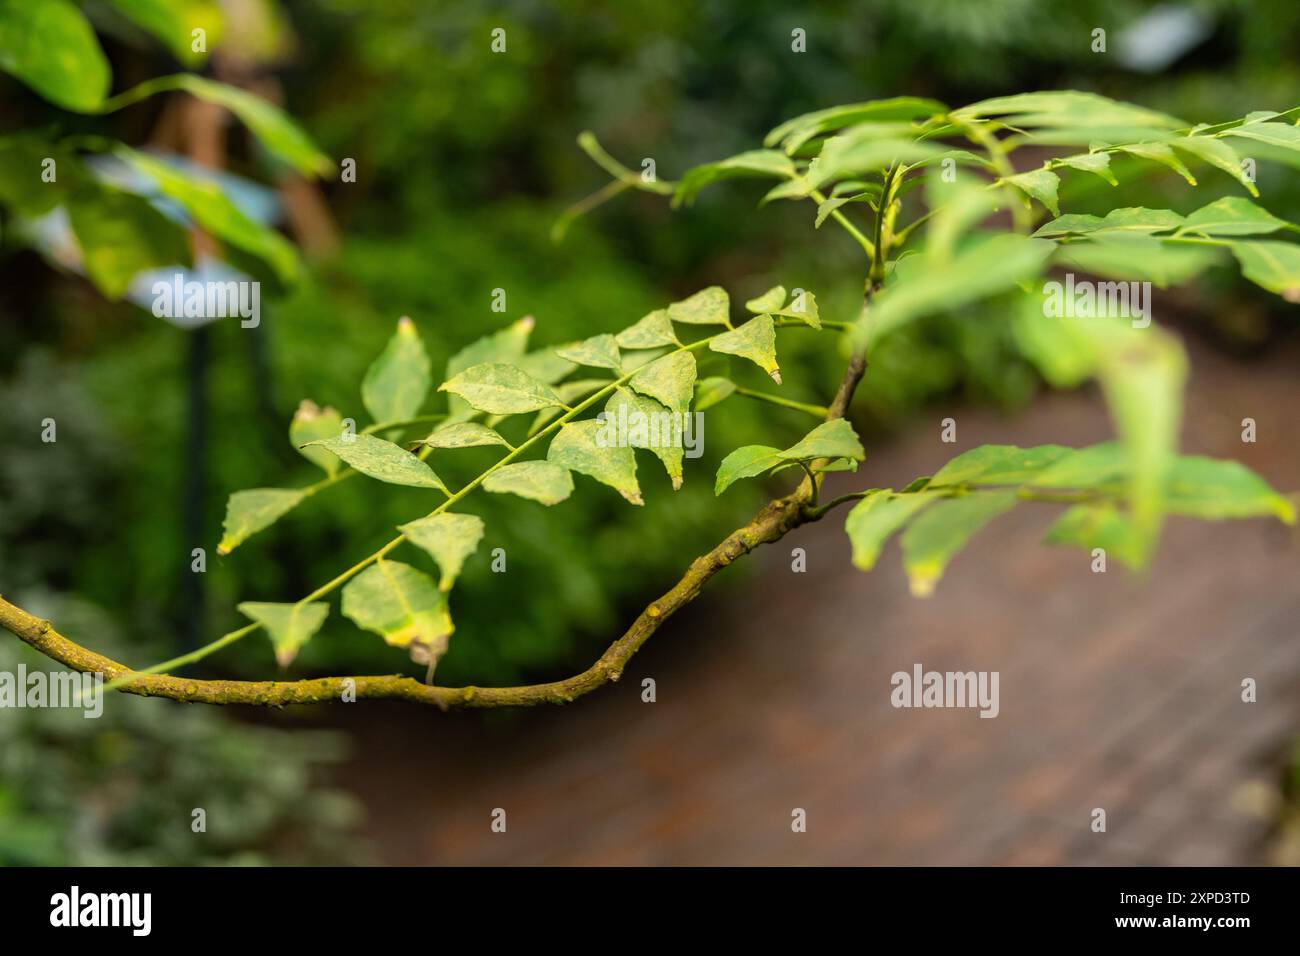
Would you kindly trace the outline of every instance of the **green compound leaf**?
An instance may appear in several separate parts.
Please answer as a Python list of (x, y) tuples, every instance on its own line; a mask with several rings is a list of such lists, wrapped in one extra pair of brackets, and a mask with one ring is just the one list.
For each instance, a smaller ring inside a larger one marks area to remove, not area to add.
[(1080, 548), (1090, 553), (1099, 547), (1132, 569), (1140, 569), (1144, 563), (1146, 547), (1143, 538), (1130, 519), (1111, 502), (1072, 506), (1062, 514), (1049, 530), (1045, 538), (1046, 543)]
[(865, 458), (865, 452), (851, 424), (846, 419), (838, 418), (818, 425), (797, 443), (781, 452), (782, 459), (789, 461), (810, 460), (820, 458), (834, 459), (845, 458), (857, 461)]
[(1110, 161), (1108, 153), (1095, 153), (1079, 154), (1060, 158), (1056, 161), (1063, 165), (1079, 170), (1089, 172), (1101, 178), (1113, 186), (1119, 185), (1117, 180), (1110, 168)]
[(427, 464), (415, 455), (392, 442), (367, 434), (340, 436), (308, 443), (308, 447), (322, 447), (336, 455), (357, 471), (383, 482), (412, 487), (433, 488), (449, 494), (446, 486)]
[(787, 294), (785, 288), (781, 285), (776, 285), (761, 295), (745, 302), (745, 308), (752, 313), (759, 314), (772, 313), (779, 309), (785, 304)]
[(484, 534), (485, 529), (484, 522), (477, 516), (445, 512), (402, 525), (398, 528), (407, 539), (430, 554), (438, 565), (441, 574), (439, 589), (445, 593), (451, 590), (464, 565), (465, 560), (475, 552)]
[(1167, 144), (1162, 142), (1152, 142), (1148, 143), (1129, 144), (1118, 147), (1121, 151), (1137, 157), (1163, 164), (1176, 172), (1186, 180), (1189, 185), (1196, 186), (1198, 182), (1193, 175)]
[(167, 266), (188, 265), (191, 261), (190, 247), (184, 229), (165, 217), (143, 198), (108, 187), (92, 185), (76, 191), (69, 199), (68, 210), (71, 225), (81, 249), (87, 275), (105, 297), (116, 301), (125, 294), (135, 276), (141, 272)]
[(845, 529), (851, 543), (853, 565), (867, 572), (874, 567), (885, 544), (892, 535), (923, 509), (939, 499), (938, 495), (923, 491), (895, 495), (889, 488), (869, 494), (851, 510), (846, 518)]
[(564, 424), (551, 442), (547, 455), (547, 460), (570, 470), (585, 474), (611, 487), (632, 504), (643, 505), (643, 501), (637, 480), (635, 456), (631, 447), (611, 445), (603, 423), (592, 419)]
[(1235, 236), (1271, 233), (1289, 225), (1283, 220), (1279, 219), (1247, 199), (1240, 197), (1225, 197), (1203, 207), (1187, 216), (1178, 234), (1193, 233), (1208, 236)]
[(378, 634), (390, 645), (409, 648), (412, 660), (428, 665), (430, 679), (438, 661), (446, 651), (449, 637), (454, 631), (445, 594), (437, 588), (429, 576), (408, 564), (380, 559), (351, 580), (342, 591), (342, 612), (360, 627)]
[(716, 405), (725, 400), (735, 393), (737, 386), (729, 379), (725, 377), (715, 376), (699, 380), (696, 385), (693, 404), (696, 412), (702, 412)]
[(77, 6), (67, 0), (0, 0), (0, 69), (14, 76), (56, 106), (78, 112), (92, 112), (101, 105), (110, 88), (111, 74), (109, 63), (90, 24)]
[(573, 492), (573, 482), (570, 472), (566, 467), (547, 461), (525, 461), (506, 465), (490, 473), (485, 479), (482, 486), (488, 493), (511, 494), (550, 506), (566, 500)]
[(299, 255), (293, 245), (278, 232), (249, 218), (227, 196), (216, 182), (163, 162), (152, 156), (119, 146), (116, 153), (126, 162), (152, 180), (161, 194), (179, 203), (196, 224), (226, 244), (255, 256), (269, 265), (281, 282), (290, 283), (296, 280), (300, 271)]
[(1003, 178), (1003, 181), (1015, 187), (1046, 206), (1055, 217), (1060, 215), (1057, 195), (1060, 180), (1056, 174), (1046, 169), (1039, 169)]
[(1031, 480), (1047, 468), (1066, 456), (1074, 453), (1074, 449), (1052, 444), (1025, 448), (1009, 445), (990, 445), (978, 447), (953, 458), (932, 477), (927, 487), (934, 488), (950, 485), (983, 485), (1020, 484)]
[(672, 410), (681, 413), (687, 413), (693, 395), (696, 378), (696, 363), (693, 353), (678, 350), (645, 365), (632, 376), (629, 383), (635, 391), (655, 399)]
[(649, 450), (662, 462), (675, 490), (680, 489), (683, 479), (682, 466), (685, 442), (682, 417), (655, 400), (620, 387), (611, 396), (603, 411), (607, 444), (623, 436), (630, 447)]
[(472, 366), (441, 385), (439, 389), (459, 396), (476, 409), (498, 415), (505, 415), (529, 412), (552, 406), (562, 406), (563, 402), (552, 388), (534, 378), (516, 366), (497, 363), (487, 363)]
[(820, 329), (821, 325), (816, 297), (813, 292), (805, 290), (796, 290), (796, 293), (789, 304), (773, 310), (773, 314), (798, 319), (813, 328)]
[(493, 429), (475, 422), (462, 422), (439, 427), (419, 443), (429, 447), (447, 449), (495, 445), (512, 447), (500, 434)]
[(299, 651), (321, 627), (329, 612), (329, 606), (324, 603), (293, 604), (281, 603), (244, 602), (237, 605), (237, 610), (265, 628), (273, 646), (277, 662), (282, 669), (288, 667)]
[(691, 204), (702, 189), (721, 179), (737, 177), (761, 177), (785, 179), (795, 175), (795, 167), (790, 158), (783, 153), (771, 150), (753, 150), (716, 162), (694, 167), (683, 176), (673, 198), (674, 206)]
[(205, 31), (208, 45), (213, 46), (219, 44), (224, 24), (220, 9), (213, 0), (111, 0), (112, 4), (124, 15), (163, 43), (176, 58), (190, 68), (198, 67), (206, 58), (207, 52), (193, 50), (193, 29), (200, 28)]
[(984, 492), (940, 502), (914, 520), (901, 538), (904, 568), (909, 578), (909, 587), (914, 596), (929, 596), (952, 558), (963, 548), (972, 536), (994, 518), (1014, 507), (1018, 501), (1016, 491)]
[(618, 345), (613, 335), (601, 334), (571, 345), (557, 348), (555, 353), (561, 358), (579, 365), (611, 369), (617, 371), (621, 370), (622, 360)]
[(333, 168), (333, 163), (285, 113), (268, 101), (247, 91), (193, 74), (178, 74), (165, 79), (168, 88), (179, 89), (206, 101), (219, 104), (234, 113), (253, 133), (267, 150), (302, 174), (309, 176), (325, 175)]
[(1174, 137), (1170, 142), (1171, 146), (1189, 153), (1232, 176), (1253, 196), (1258, 197), (1259, 191), (1243, 169), (1240, 157), (1234, 149), (1220, 139), (1204, 136)]
[(713, 286), (702, 290), (683, 300), (670, 304), (667, 308), (668, 317), (673, 321), (685, 324), (730, 324), (730, 300), (727, 292), (719, 286)]
[(1289, 302), (1300, 303), (1300, 245), (1276, 241), (1230, 242), (1230, 249), (1237, 260), (1245, 277), (1265, 289), (1281, 296)]
[(260, 488), (235, 492), (229, 496), (223, 528), (223, 536), (217, 548), (218, 555), (226, 555), (253, 534), (269, 526), (304, 500), (307, 495), (299, 489)]
[(417, 329), (409, 317), (403, 317), (398, 321), (395, 334), (391, 337), (384, 350), (369, 367), (364, 377), (361, 388), (363, 403), (375, 423), (401, 422), (415, 417), (426, 399), (431, 383), (431, 363)]
[(1296, 509), (1292, 501), (1275, 491), (1259, 475), (1237, 461), (1214, 459), (1202, 456), (1181, 456), (1174, 461), (1168, 471), (1165, 499), (1167, 508), (1171, 513), (1211, 520), (1272, 516), (1290, 525), (1296, 522)]
[(761, 475), (783, 462), (780, 450), (771, 446), (759, 445), (739, 447), (726, 456), (720, 464), (715, 481), (715, 495), (720, 495), (736, 481)]
[(627, 349), (646, 349), (679, 344), (666, 309), (659, 309), (648, 314), (636, 323), (618, 333), (615, 337), (617, 345)]
[(720, 494), (737, 480), (758, 476), (775, 467), (821, 459), (830, 459), (830, 465), (819, 470), (843, 470), (833, 466), (836, 460), (846, 460), (852, 468), (856, 468), (855, 462), (865, 457), (865, 453), (851, 425), (845, 419), (835, 419), (817, 426), (796, 444), (784, 450), (761, 445), (745, 446), (737, 449), (722, 460), (715, 481), (715, 495)]
[[(474, 366), (489, 363), (500, 363), (523, 367), (529, 338), (536, 321), (530, 316), (525, 316), (503, 329), (477, 340), (453, 355), (448, 361), (444, 378), (449, 379)], [(448, 423), (462, 421), (474, 416), (475, 410), (466, 402), (454, 394), (449, 396), (449, 410)], [(535, 368), (523, 370), (540, 381), (545, 380), (537, 374)]]
[(757, 316), (736, 329), (716, 336), (710, 342), (709, 346), (712, 351), (740, 356), (753, 362), (770, 375), (777, 384), (782, 383), (776, 357), (774, 320), (771, 315), (764, 314)]
[(316, 440), (341, 437), (344, 431), (342, 419), (339, 413), (331, 407), (322, 409), (312, 401), (304, 399), (299, 405), (290, 424), (289, 435), (291, 444), (305, 457), (332, 477), (340, 470), (341, 462), (337, 455), (319, 446), (303, 447)]

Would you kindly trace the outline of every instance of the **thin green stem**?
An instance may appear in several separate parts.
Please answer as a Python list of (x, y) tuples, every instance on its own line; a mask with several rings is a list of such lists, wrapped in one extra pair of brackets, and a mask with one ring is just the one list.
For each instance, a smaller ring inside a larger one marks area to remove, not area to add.
[[(864, 250), (868, 257), (875, 259), (875, 246), (841, 211), (837, 209), (831, 212), (830, 216), (852, 236)], [(817, 189), (812, 189), (808, 195), (819, 205), (827, 201), (825, 195)]]
[(735, 394), (776, 405), (804, 412), (823, 419), (829, 412), (828, 407), (800, 402), (738, 386), (735, 390)]

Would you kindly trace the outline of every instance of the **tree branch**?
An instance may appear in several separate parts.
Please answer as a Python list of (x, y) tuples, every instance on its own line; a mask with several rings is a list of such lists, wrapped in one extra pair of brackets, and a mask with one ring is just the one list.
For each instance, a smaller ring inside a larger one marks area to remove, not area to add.
[[(401, 675), (338, 677), (293, 681), (198, 680), (158, 674), (140, 676), (120, 688), (123, 692), (197, 703), (277, 706), (342, 700), (346, 695), (361, 699), (395, 699), (436, 705), (442, 708), (479, 708), (567, 703), (618, 678), (629, 660), (668, 617), (693, 600), (713, 575), (761, 544), (777, 540), (806, 520), (802, 491), (769, 503), (747, 524), (733, 532), (712, 550), (694, 561), (678, 584), (645, 608), (628, 630), (586, 671), (558, 682), (512, 687), (437, 687)], [(49, 622), (36, 617), (0, 597), (0, 625), (46, 656), (81, 672), (102, 673), (107, 681), (130, 677), (131, 668), (86, 649), (58, 633)]]
[[(816, 481), (805, 479), (794, 493), (767, 503), (749, 523), (731, 533), (711, 551), (695, 560), (674, 587), (644, 609), (626, 632), (587, 670), (560, 681), (510, 687), (435, 687), (401, 675), (335, 677), (289, 681), (196, 680), (164, 674), (138, 674), (124, 665), (89, 650), (58, 633), (51, 623), (28, 613), (0, 596), (0, 625), (49, 658), (81, 672), (102, 674), (106, 681), (129, 680), (117, 689), (125, 693), (195, 703), (277, 706), (338, 701), (345, 699), (393, 699), (453, 708), (485, 708), (568, 703), (618, 678), (629, 661), (664, 621), (697, 597), (706, 582), (722, 569), (764, 543), (776, 542), (799, 525), (818, 520), (845, 497), (821, 508), (814, 508)], [(855, 354), (847, 367), (826, 419), (843, 417), (866, 368), (865, 357)], [(865, 301), (869, 302), (877, 286), (868, 282)]]

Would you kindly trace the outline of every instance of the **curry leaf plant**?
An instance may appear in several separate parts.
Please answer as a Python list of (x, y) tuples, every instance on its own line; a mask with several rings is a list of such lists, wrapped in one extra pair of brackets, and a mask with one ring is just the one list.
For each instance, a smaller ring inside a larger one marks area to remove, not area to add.
[[(762, 182), (762, 202), (806, 202), (810, 232), (833, 221), (862, 251), (863, 305), (855, 316), (824, 316), (811, 291), (776, 287), (740, 304), (714, 285), (571, 343), (531, 348), (532, 319), (521, 320), (449, 357), (437, 388), (417, 324), (404, 319), (358, 388), (372, 420), (357, 432), (339, 412), (304, 401), (290, 429), (291, 440), (324, 474), (315, 484), (236, 491), (229, 500), (222, 551), (229, 553), (314, 496), (358, 474), (369, 481), (414, 486), (428, 493), (427, 511), (395, 529), (392, 539), (313, 591), (281, 603), (242, 603), (251, 623), (186, 656), (143, 670), (131, 670), (72, 643), (44, 623), (0, 601), (4, 623), (28, 642), (75, 667), (103, 670), (125, 691), (194, 701), (274, 704), (381, 696), (458, 708), (564, 703), (617, 678), (630, 658), (668, 616), (693, 599), (711, 576), (758, 546), (843, 507), (852, 563), (869, 572), (894, 536), (914, 595), (930, 595), (967, 542), (1001, 515), (1021, 505), (1057, 508), (1047, 542), (1091, 551), (1100, 547), (1135, 569), (1150, 563), (1165, 517), (1295, 519), (1294, 503), (1240, 463), (1179, 453), (1177, 443), (1187, 362), (1178, 340), (1157, 325), (1101, 309), (1052, 311), (1046, 278), (1054, 270), (1171, 286), (1217, 264), (1238, 265), (1245, 278), (1288, 301), (1300, 301), (1300, 251), (1295, 226), (1272, 214), (1242, 160), (1252, 156), (1300, 166), (1299, 108), (1205, 126), (1085, 92), (1036, 92), (951, 108), (930, 99), (903, 97), (824, 109), (782, 123), (754, 150), (689, 170), (677, 182), (643, 181), (584, 134), (578, 143), (615, 180), (565, 214), (562, 226), (619, 192), (638, 188), (689, 206), (704, 189), (735, 178)], [(517, 687), (444, 687), (399, 676), (211, 683), (166, 674), (261, 629), (283, 664), (320, 628), (336, 591), (342, 615), (433, 669), (453, 637), (456, 579), (478, 551), (485, 525), (472, 511), (475, 493), (517, 495), (540, 507), (559, 507), (574, 493), (610, 495), (624, 506), (647, 506), (639, 468), (664, 468), (676, 488), (683, 481), (680, 434), (610, 442), (601, 436), (612, 415), (668, 416), (715, 408), (735, 395), (801, 410), (818, 422), (726, 453), (714, 479), (719, 496), (740, 480), (762, 480), (782, 492), (709, 552), (690, 561), (682, 579), (652, 603), (588, 670), (561, 681)], [(985, 445), (966, 452), (901, 488), (869, 487), (870, 457), (849, 420), (850, 403), (878, 343), (927, 315), (994, 298), (1002, 305), (1021, 348), (1052, 385), (1098, 381), (1114, 422), (1115, 439), (1087, 447)], [(1207, 192), (1191, 214), (1141, 206), (1088, 215), (1061, 207), (1060, 182), (1067, 177), (1119, 178), (1155, 173)], [(779, 396), (779, 345), (791, 333), (816, 336), (845, 357), (845, 371), (822, 407)], [(773, 383), (762, 390), (742, 387), (725, 374), (699, 378), (696, 361), (710, 351), (759, 366)], [(441, 463), (469, 447), (494, 448), (497, 460), (457, 488), (437, 477)], [(825, 499), (821, 485), (831, 471), (853, 472), (862, 489)]]

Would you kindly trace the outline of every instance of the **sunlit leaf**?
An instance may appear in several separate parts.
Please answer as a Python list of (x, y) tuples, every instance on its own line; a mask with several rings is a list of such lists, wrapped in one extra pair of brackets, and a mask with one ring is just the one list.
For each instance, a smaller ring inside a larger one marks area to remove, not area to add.
[(617, 444), (612, 438), (607, 424), (589, 419), (563, 425), (550, 444), (546, 460), (563, 467), (589, 476), (611, 487), (632, 504), (643, 505), (643, 501), (637, 480), (635, 456), (631, 447)]
[(632, 326), (619, 332), (615, 337), (617, 345), (627, 349), (645, 349), (679, 344), (666, 309), (652, 311)]
[(317, 602), (301, 604), (251, 602), (243, 602), (237, 605), (237, 610), (264, 627), (273, 645), (277, 662), (282, 668), (288, 667), (299, 651), (321, 627), (329, 612), (328, 604)]
[(108, 92), (111, 80), (109, 63), (90, 24), (77, 6), (67, 0), (0, 0), (0, 69), (14, 76), (56, 106), (79, 112), (91, 112), (100, 106)]
[(1186, 233), (1195, 233), (1207, 236), (1234, 236), (1271, 233), (1284, 227), (1288, 224), (1243, 197), (1225, 197), (1207, 205), (1188, 215), (1179, 231), (1180, 235)]
[(621, 357), (618, 345), (613, 335), (601, 334), (573, 344), (558, 348), (555, 354), (568, 361), (579, 365), (606, 368), (618, 371), (621, 367)]
[(632, 376), (629, 383), (634, 390), (657, 400), (672, 410), (681, 413), (688, 412), (696, 378), (696, 363), (693, 354), (687, 351), (677, 351), (645, 365)]
[(223, 527), (223, 536), (217, 548), (218, 555), (227, 555), (253, 534), (269, 526), (304, 500), (307, 495), (299, 489), (260, 488), (235, 492), (229, 496)]
[(548, 505), (554, 505), (568, 498), (574, 489), (571, 474), (567, 468), (548, 461), (526, 461), (504, 465), (490, 473), (481, 485), (487, 492), (512, 494)]
[(338, 411), (331, 407), (322, 409), (312, 401), (304, 399), (299, 405), (290, 424), (289, 437), (292, 445), (306, 458), (327, 472), (332, 477), (337, 473), (342, 464), (339, 457), (321, 446), (302, 447), (309, 443), (321, 439), (340, 437), (343, 433), (343, 421)]
[(747, 311), (757, 314), (771, 313), (779, 309), (785, 304), (787, 294), (785, 288), (780, 285), (776, 285), (759, 296), (747, 301), (745, 307)]
[(709, 347), (712, 351), (740, 356), (754, 362), (780, 384), (781, 380), (776, 357), (774, 322), (771, 315), (759, 315), (734, 330), (715, 336), (710, 342)]
[(415, 325), (407, 316), (398, 321), (395, 334), (391, 337), (384, 350), (367, 369), (361, 388), (363, 403), (375, 423), (398, 422), (408, 420), (416, 416), (424, 402), (431, 384), (431, 363)]
[(685, 324), (719, 324), (726, 325), (730, 323), (729, 297), (726, 291), (717, 285), (702, 290), (683, 300), (670, 304), (667, 309), (668, 317), (673, 321)]
[(904, 494), (894, 494), (888, 489), (871, 493), (857, 504), (846, 517), (845, 529), (851, 544), (853, 565), (866, 572), (874, 567), (885, 544), (892, 535), (923, 509), (940, 499), (938, 495), (922, 491)]
[(626, 435), (627, 442), (631, 447), (649, 450), (662, 462), (675, 490), (681, 487), (685, 439), (683, 418), (655, 400), (621, 387), (614, 391), (604, 409), (605, 420), (617, 435)]
[(415, 487), (435, 488), (447, 493), (446, 486), (427, 464), (415, 455), (393, 443), (365, 433), (318, 440), (309, 444), (308, 447), (322, 447), (336, 455), (353, 468), (368, 476), (387, 483)]
[(1059, 177), (1048, 169), (1038, 169), (1004, 178), (1004, 182), (1011, 184), (1048, 208), (1054, 216), (1059, 215), (1058, 195)]
[(772, 150), (753, 150), (716, 162), (694, 167), (681, 178), (673, 200), (675, 205), (690, 204), (704, 187), (721, 179), (742, 176), (752, 177), (785, 178), (795, 174), (794, 163), (783, 153)]
[(476, 409), (494, 414), (505, 415), (535, 411), (539, 409), (563, 404), (559, 397), (551, 387), (533, 378), (516, 366), (497, 363), (487, 363), (471, 367), (439, 386), (439, 390), (448, 391), (461, 397)]
[(942, 501), (927, 510), (912, 522), (902, 536), (903, 561), (911, 592), (916, 596), (929, 596), (951, 560), (967, 543), (972, 536), (994, 518), (1014, 507), (1018, 500), (1015, 491), (983, 492)]
[(1251, 281), (1264, 288), (1281, 296), (1289, 302), (1300, 303), (1300, 245), (1275, 241), (1238, 241), (1230, 243), (1230, 249), (1239, 262), (1243, 275)]
[(86, 273), (105, 297), (113, 300), (121, 299), (138, 273), (163, 267), (190, 264), (191, 254), (187, 236), (182, 228), (162, 215), (146, 199), (111, 188), (94, 185), (78, 190), (69, 198), (68, 211), (71, 225), (81, 250)]
[(429, 666), (430, 674), (447, 648), (449, 637), (454, 630), (444, 593), (437, 588), (429, 576), (407, 564), (381, 559), (348, 582), (342, 593), (342, 613), (362, 628), (378, 634), (390, 645), (409, 648), (412, 659)]
[(442, 448), (447, 449), (497, 445), (510, 447), (509, 443), (493, 429), (475, 422), (461, 422), (437, 428), (420, 443), (432, 448)]
[(444, 512), (398, 526), (404, 537), (430, 554), (438, 565), (441, 574), (439, 589), (446, 592), (451, 590), (464, 565), (465, 560), (475, 552), (484, 534), (484, 524), (481, 518), (471, 515)]

